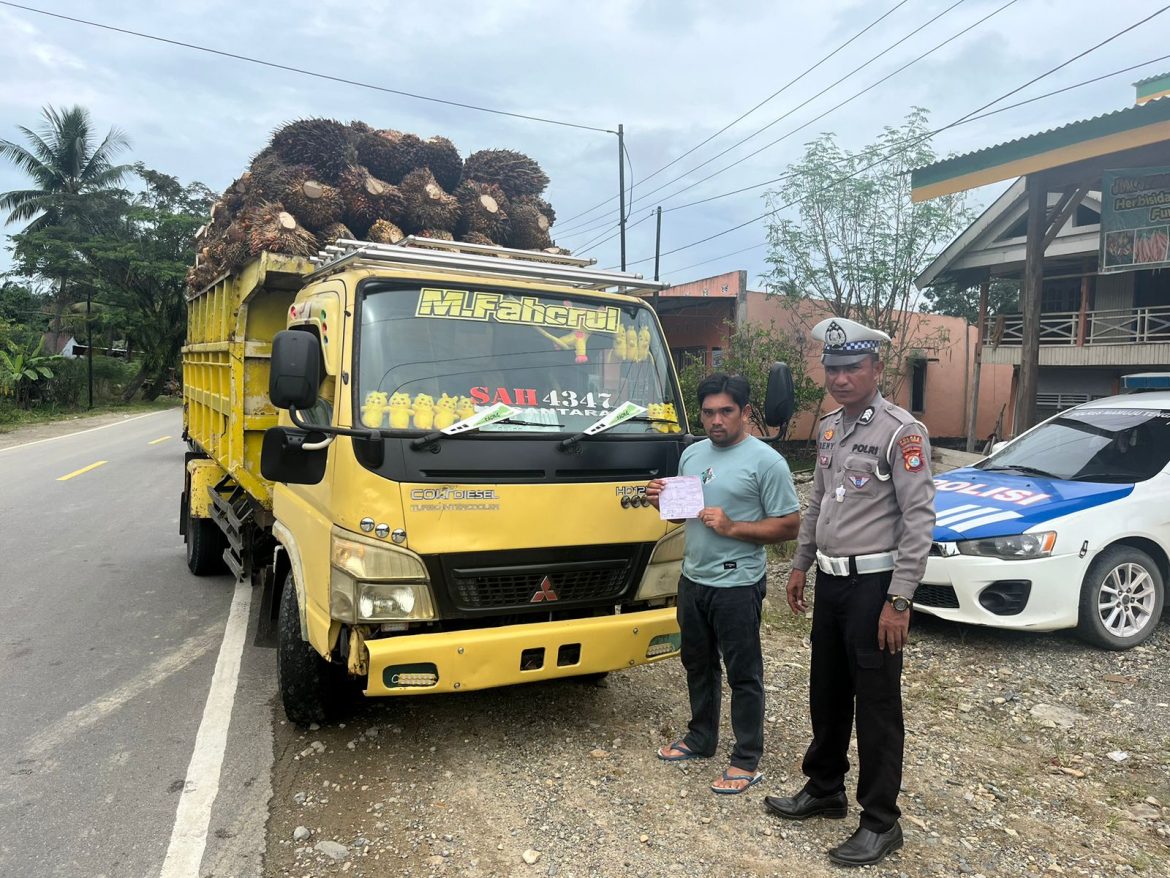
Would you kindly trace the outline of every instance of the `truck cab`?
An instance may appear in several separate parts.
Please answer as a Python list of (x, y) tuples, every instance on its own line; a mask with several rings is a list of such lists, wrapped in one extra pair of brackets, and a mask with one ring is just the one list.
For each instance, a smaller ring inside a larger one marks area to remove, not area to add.
[[(251, 575), (268, 592), (263, 605), (276, 630), (278, 676), (286, 714), (296, 722), (322, 721), (334, 712), (340, 694), (355, 683), (369, 696), (401, 696), (470, 690), (578, 675), (596, 675), (678, 655), (679, 635), (673, 607), (683, 551), (682, 529), (661, 519), (642, 494), (649, 479), (674, 475), (689, 431), (676, 377), (655, 313), (633, 293), (662, 286), (627, 274), (599, 271), (580, 258), (410, 238), (397, 246), (342, 241), (305, 267), (294, 290), (255, 277), (223, 301), (236, 303), (244, 344), (244, 373), (229, 391), (223, 423), (207, 417), (205, 388), (189, 385), (187, 413), (194, 448), (184, 498), (185, 526), (219, 547), (239, 576)], [(244, 432), (234, 459), (214, 436)], [(263, 299), (266, 318), (246, 314)], [(211, 353), (192, 342), (185, 357)], [(281, 302), (283, 324), (273, 325), (275, 302)], [(207, 534), (208, 520), (223, 535), (220, 543)]]

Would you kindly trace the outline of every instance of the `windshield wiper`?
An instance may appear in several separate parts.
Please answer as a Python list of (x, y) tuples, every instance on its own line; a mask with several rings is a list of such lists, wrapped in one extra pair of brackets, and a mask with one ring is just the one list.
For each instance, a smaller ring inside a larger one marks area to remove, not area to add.
[(573, 447), (585, 438), (603, 433), (622, 423), (630, 421), (651, 422), (676, 423), (662, 419), (645, 416), (646, 408), (627, 400), (619, 405), (611, 412), (584, 430), (562, 441), (560, 447), (567, 450)]
[[(485, 427), (500, 424), (507, 424), (537, 427), (549, 427), (562, 428), (564, 424), (531, 421), (515, 418), (509, 415), (502, 417), (483, 417), (490, 414), (494, 410), (488, 410), (452, 425), (444, 430), (435, 431), (415, 439), (411, 443), (411, 449), (420, 449), (432, 444), (447, 436), (458, 435), (463, 435), (481, 430)], [(510, 407), (502, 406), (509, 411), (519, 411)]]
[(1049, 478), (1060, 479), (1061, 477), (1041, 469), (1025, 465), (1016, 465), (994, 465), (981, 468), (985, 471), (1006, 471), (1010, 470), (1045, 478)]

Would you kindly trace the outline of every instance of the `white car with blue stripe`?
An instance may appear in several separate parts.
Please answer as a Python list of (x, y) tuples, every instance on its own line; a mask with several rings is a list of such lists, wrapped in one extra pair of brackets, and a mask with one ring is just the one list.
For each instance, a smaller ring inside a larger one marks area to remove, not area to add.
[(965, 623), (1039, 631), (1073, 628), (1087, 641), (1107, 649), (1127, 649), (1152, 635), (1162, 614), (1170, 551), (1170, 391), (1158, 391), (1096, 400), (1058, 414), (1011, 441), (971, 467), (948, 472), (936, 478), (936, 520), (933, 548), (913, 604), (922, 612)]

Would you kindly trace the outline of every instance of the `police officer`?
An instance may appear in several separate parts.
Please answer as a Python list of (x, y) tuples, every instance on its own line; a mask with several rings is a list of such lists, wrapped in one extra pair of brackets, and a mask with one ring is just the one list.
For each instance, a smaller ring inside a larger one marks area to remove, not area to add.
[(820, 421), (813, 494), (803, 520), (786, 593), (791, 611), (804, 614), (806, 573), (815, 561), (818, 568), (811, 640), (810, 705), (813, 739), (802, 762), (807, 784), (793, 797), (767, 796), (766, 807), (781, 818), (800, 820), (815, 816), (844, 819), (848, 810), (844, 781), (848, 766), (847, 754), (855, 711), (859, 759), (857, 798), (861, 807), (860, 826), (847, 841), (827, 852), (834, 863), (849, 866), (873, 865), (903, 844), (896, 799), (901, 785), (904, 733), (900, 683), (903, 649), (907, 640), (912, 598), (923, 573), (932, 540), (934, 487), (929, 467), (930, 449), (926, 428), (903, 409), (884, 399), (878, 389), (883, 370), (879, 347), (890, 336), (840, 317), (823, 320), (812, 329), (813, 337), (822, 341), (827, 390), (842, 407)]

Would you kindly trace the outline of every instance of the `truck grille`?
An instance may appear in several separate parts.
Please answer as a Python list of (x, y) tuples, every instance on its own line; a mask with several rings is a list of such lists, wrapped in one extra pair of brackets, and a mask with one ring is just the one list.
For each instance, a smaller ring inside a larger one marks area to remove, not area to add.
[[(453, 579), (451, 591), (457, 605), (464, 609), (501, 608), (536, 603), (559, 604), (563, 602), (614, 600), (623, 592), (628, 580), (628, 565), (618, 569), (597, 569), (545, 574), (540, 572), (526, 573), (457, 576)], [(541, 587), (547, 574), (549, 582), (547, 589)], [(555, 600), (550, 599), (549, 594), (555, 595)]]
[(636, 586), (644, 569), (650, 548), (639, 543), (600, 547), (593, 546), (502, 552), (467, 553), (428, 558), (433, 580), (441, 593), (440, 602), (457, 615), (509, 610), (555, 611), (564, 608), (616, 604)]
[(916, 605), (939, 608), (958, 609), (960, 605), (954, 590), (952, 586), (920, 584), (915, 592), (913, 600)]

